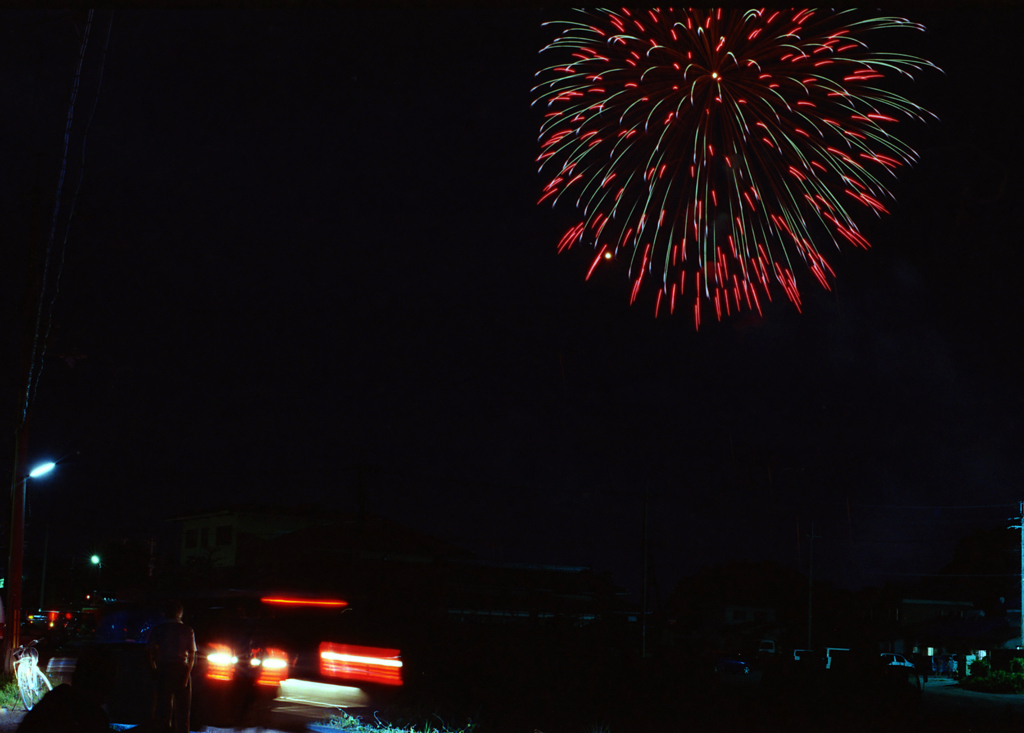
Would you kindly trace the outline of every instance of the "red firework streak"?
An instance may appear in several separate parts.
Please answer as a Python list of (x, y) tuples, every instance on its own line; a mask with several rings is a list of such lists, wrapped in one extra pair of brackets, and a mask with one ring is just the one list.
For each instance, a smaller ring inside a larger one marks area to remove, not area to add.
[(561, 58), (538, 73), (537, 100), (547, 106), (541, 127), (539, 165), (547, 180), (538, 202), (574, 206), (582, 218), (561, 237), (559, 252), (580, 244), (595, 248), (587, 278), (604, 262), (626, 263), (632, 282), (631, 303), (652, 288), (655, 314), (674, 312), (685, 296), (693, 299), (694, 323), (699, 327), (703, 299), (719, 319), (747, 310), (760, 312), (778, 286), (799, 310), (798, 273), (808, 271), (827, 289), (834, 274), (824, 254), (844, 246), (869, 247), (852, 215), (888, 213), (883, 201), (892, 198), (886, 187), (896, 167), (914, 162), (915, 152), (892, 134), (899, 118), (923, 119), (930, 113), (883, 87), (886, 78), (936, 67), (920, 58), (872, 49), (881, 30), (922, 28), (898, 17), (860, 17), (855, 11), (779, 10), (624, 10), (580, 12), (576, 20), (555, 23), (561, 34), (543, 51)]

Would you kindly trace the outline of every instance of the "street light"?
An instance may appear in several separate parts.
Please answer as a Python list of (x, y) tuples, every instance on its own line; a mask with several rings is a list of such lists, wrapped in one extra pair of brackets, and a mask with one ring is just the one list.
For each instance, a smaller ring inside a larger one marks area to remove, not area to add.
[(102, 581), (102, 564), (101, 557), (96, 554), (90, 555), (90, 563), (97, 568), (97, 587), (96, 592), (99, 593), (99, 598), (102, 599), (103, 597), (101, 589), (99, 587)]
[(38, 478), (52, 471), (56, 465), (52, 460), (33, 467), (26, 476), (15, 480), (12, 489), (11, 538), (7, 577), (5, 644), (7, 652), (5, 656), (5, 670), (11, 671), (11, 652), (20, 645), (21, 598), (23, 566), (26, 486), (30, 478)]
[(57, 466), (53, 461), (40, 464), (31, 470), (28, 475), (29, 478), (37, 478), (50, 472)]

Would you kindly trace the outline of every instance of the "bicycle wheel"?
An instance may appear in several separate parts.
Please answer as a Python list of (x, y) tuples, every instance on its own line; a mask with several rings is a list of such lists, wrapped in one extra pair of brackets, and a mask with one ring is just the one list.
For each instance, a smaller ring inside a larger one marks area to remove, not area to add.
[(21, 664), (18, 668), (17, 678), (21, 697), (27, 711), (32, 709), (52, 687), (49, 681), (39, 668), (33, 664)]

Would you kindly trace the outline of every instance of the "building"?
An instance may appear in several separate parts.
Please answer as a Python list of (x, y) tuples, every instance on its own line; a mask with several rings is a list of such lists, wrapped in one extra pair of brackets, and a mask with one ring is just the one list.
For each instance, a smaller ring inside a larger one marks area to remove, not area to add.
[(260, 543), (305, 527), (312, 526), (324, 520), (321, 514), (308, 508), (272, 508), (256, 505), (233, 505), (195, 514), (176, 517), (170, 520), (181, 524), (180, 562), (184, 566), (198, 562), (205, 562), (215, 567), (233, 568), (245, 563), (252, 548)]
[(568, 620), (577, 624), (586, 624), (603, 614), (625, 609), (625, 596), (609, 579), (584, 567), (485, 561), (466, 550), (377, 515), (355, 512), (326, 511), (315, 507), (275, 507), (240, 504), (173, 518), (180, 525), (181, 569), (193, 585), (226, 588), (268, 588), (340, 594), (353, 601), (412, 614), (429, 614), (448, 622), (500, 624), (545, 623)]

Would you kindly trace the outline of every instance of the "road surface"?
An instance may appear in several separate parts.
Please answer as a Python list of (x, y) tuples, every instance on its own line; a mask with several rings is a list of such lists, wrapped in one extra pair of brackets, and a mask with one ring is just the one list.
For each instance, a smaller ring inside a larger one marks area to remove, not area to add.
[[(943, 733), (950, 730), (959, 733), (1004, 733), (1024, 731), (1024, 695), (1006, 695), (965, 691), (949, 679), (931, 679), (924, 687), (919, 705), (914, 712), (900, 721), (898, 725), (886, 726), (884, 721), (875, 721), (874, 731), (898, 730), (902, 733)], [(0, 733), (13, 732), (25, 714), (23, 710), (0, 710)], [(207, 733), (294, 733), (296, 728), (290, 725), (284, 730), (261, 728), (234, 729), (209, 727)], [(754, 693), (759, 675), (752, 674), (736, 681), (741, 697)], [(821, 729), (822, 733), (832, 730), (826, 722)], [(809, 730), (816, 732), (819, 728), (811, 724)], [(612, 733), (634, 733), (623, 730)]]

